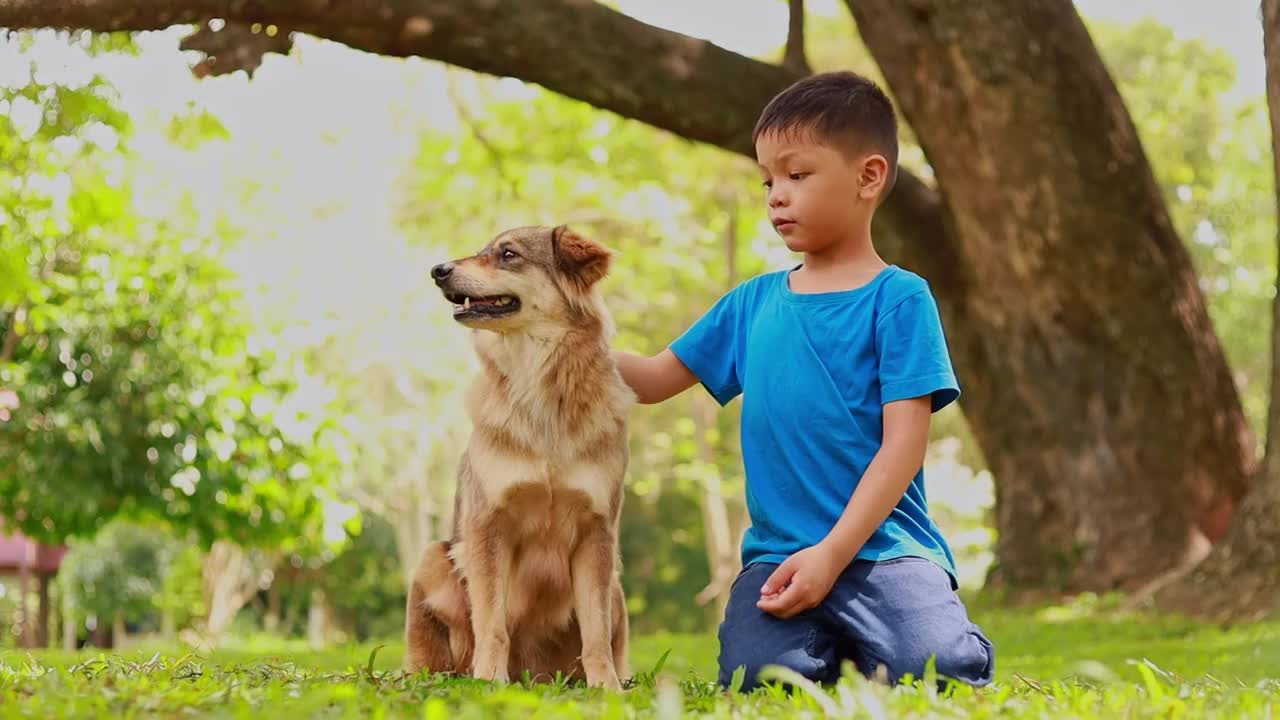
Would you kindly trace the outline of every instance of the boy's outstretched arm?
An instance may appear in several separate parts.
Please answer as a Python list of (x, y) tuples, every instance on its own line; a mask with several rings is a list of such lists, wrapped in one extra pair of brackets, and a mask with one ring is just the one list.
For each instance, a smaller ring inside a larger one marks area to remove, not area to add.
[(670, 349), (666, 348), (657, 355), (647, 357), (614, 350), (611, 354), (624, 381), (632, 388), (641, 404), (652, 404), (664, 401), (686, 390), (697, 382), (697, 378), (679, 359)]
[(923, 396), (884, 404), (883, 412), (883, 443), (865, 472), (836, 525), (820, 543), (790, 555), (772, 574), (762, 588), (757, 607), (780, 618), (788, 618), (822, 602), (841, 573), (901, 499), (923, 463), (927, 447), (931, 412), (931, 397)]

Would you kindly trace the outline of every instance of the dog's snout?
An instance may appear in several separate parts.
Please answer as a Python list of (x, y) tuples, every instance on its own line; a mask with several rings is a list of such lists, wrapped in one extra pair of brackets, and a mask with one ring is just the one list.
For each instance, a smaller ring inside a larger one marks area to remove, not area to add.
[(449, 276), (454, 271), (454, 265), (451, 263), (443, 263), (433, 267), (431, 270), (431, 276), (435, 281), (440, 282)]

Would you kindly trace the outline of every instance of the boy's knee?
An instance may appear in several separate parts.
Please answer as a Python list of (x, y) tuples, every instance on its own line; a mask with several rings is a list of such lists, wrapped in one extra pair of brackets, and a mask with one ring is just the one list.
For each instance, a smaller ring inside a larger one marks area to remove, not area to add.
[(994, 650), (989, 640), (975, 627), (971, 627), (958, 635), (954, 633), (925, 634), (900, 643), (884, 659), (872, 660), (868, 673), (873, 677), (882, 672), (890, 683), (900, 683), (907, 675), (916, 680), (923, 679), (931, 662), (939, 682), (954, 681), (974, 686), (983, 686), (992, 682), (994, 671)]
[(741, 692), (750, 692), (771, 681), (785, 682), (784, 678), (770, 678), (764, 671), (771, 666), (779, 667), (792, 671), (809, 680), (816, 682), (824, 682), (831, 679), (830, 663), (800, 648), (788, 650), (780, 653), (770, 653), (764, 648), (722, 652), (720, 662), (719, 684), (724, 688), (731, 688), (736, 674), (742, 673)]
[(719, 682), (722, 687), (730, 688), (738, 671), (742, 673), (741, 691), (750, 692), (769, 680), (760, 675), (765, 668), (774, 665), (789, 669), (810, 680), (823, 681), (830, 675), (834, 660), (831, 649), (831, 638), (822, 629), (812, 615), (804, 614), (782, 621), (755, 607), (759, 587), (777, 565), (760, 564), (746, 568), (731, 590), (724, 620), (720, 626)]

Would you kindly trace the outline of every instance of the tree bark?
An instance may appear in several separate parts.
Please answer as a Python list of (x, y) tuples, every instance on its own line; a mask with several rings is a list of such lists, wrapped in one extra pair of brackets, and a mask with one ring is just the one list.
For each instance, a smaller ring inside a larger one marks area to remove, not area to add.
[(333, 610), (324, 591), (319, 588), (312, 588), (308, 613), (308, 619), (307, 634), (309, 646), (314, 650), (319, 650), (328, 646), (331, 642), (333, 631)]
[(789, 0), (789, 18), (788, 31), (784, 50), (783, 65), (799, 72), (807, 74), (812, 71), (806, 57), (805, 36), (805, 15), (804, 0)]
[[(863, 34), (936, 172), (945, 198), (907, 172), (884, 204), (875, 231), (884, 255), (926, 276), (935, 289), (965, 394), (962, 406), (998, 482), (997, 578), (1012, 584), (1095, 590), (1134, 587), (1201, 556), (1209, 541), (1221, 537), (1252, 472), (1251, 441), (1240, 404), (1187, 255), (1171, 225), (1134, 128), (1091, 40), (1068, 0), (847, 0)], [(589, 0), (365, 0), (323, 5), (312, 0), (106, 0), (67, 2), (0, 0), (0, 26), (144, 30), (218, 17), (231, 21), (273, 23), (385, 55), (427, 57), (492, 75), (510, 75), (671, 132), (751, 156), (750, 130), (767, 100), (803, 73), (736, 55), (710, 43), (650, 26)]]
[(225, 540), (214, 542), (205, 558), (202, 574), (204, 600), (208, 615), (205, 621), (205, 631), (211, 644), (217, 645), (231, 626), (239, 612), (258, 590), (261, 573), (252, 559), (244, 549), (234, 543)]
[(128, 646), (129, 636), (123, 614), (118, 613), (113, 617), (111, 627), (112, 643), (111, 647), (114, 649), (124, 649)]
[[(1228, 534), (1192, 572), (1173, 581), (1155, 593), (1154, 602), (1160, 608), (1220, 621), (1247, 621), (1259, 619), (1280, 611), (1280, 298), (1279, 294), (1274, 301), (1271, 332), (1271, 368), (1269, 408), (1264, 460), (1253, 488), (1233, 521)], [(1280, 0), (1261, 0), (1267, 96), (1272, 131), (1273, 171), (1280, 184)], [(1280, 218), (1280, 187), (1278, 183), (1276, 205)], [(1278, 230), (1277, 245), (1280, 249), (1280, 234)]]
[(1199, 560), (1211, 541), (1220, 539), (1255, 465), (1250, 432), (1189, 257), (1174, 228), (1131, 119), (1081, 19), (1069, 0), (846, 0), (859, 28), (937, 175), (955, 256), (966, 282), (948, 289), (959, 314), (947, 328), (956, 347), (971, 425), (997, 478), (998, 564), (994, 577), (1010, 584), (1104, 590), (1134, 588), (1159, 573)]
[(68, 651), (74, 651), (79, 646), (79, 632), (83, 619), (76, 612), (69, 600), (60, 593), (62, 636), (62, 649)]
[(29, 566), (24, 564), (18, 570), (18, 614), (21, 619), (18, 645), (22, 648), (33, 648), (35, 643), (35, 624), (33, 614), (30, 610), (30, 589), (32, 572)]
[(38, 581), (38, 605), (35, 632), (35, 647), (43, 649), (49, 647), (50, 613), (50, 588), (51, 576), (46, 573), (40, 573)]

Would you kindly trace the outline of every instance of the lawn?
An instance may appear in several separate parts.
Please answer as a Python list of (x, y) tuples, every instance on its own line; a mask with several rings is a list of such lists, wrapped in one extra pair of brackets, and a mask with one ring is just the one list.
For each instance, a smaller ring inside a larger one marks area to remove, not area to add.
[(1122, 616), (1078, 605), (975, 612), (975, 616), (997, 645), (997, 684), (978, 693), (964, 688), (947, 697), (920, 686), (891, 689), (852, 678), (822, 692), (806, 689), (789, 695), (767, 689), (750, 696), (721, 694), (713, 685), (716, 647), (714, 637), (659, 635), (633, 638), (633, 686), (623, 694), (608, 694), (571, 686), (495, 687), (476, 681), (436, 677), (407, 677), (398, 671), (401, 649), (398, 644), (350, 646), (317, 653), (281, 641), (249, 642), (205, 656), (158, 648), (135, 649), (124, 654), (0, 651), (0, 709), (5, 717), (155, 717), (296, 718), (420, 718), (450, 720), (485, 717), (585, 718), (679, 717), (754, 718), (833, 716), (863, 718), (1268, 718), (1280, 715), (1280, 621), (1229, 630), (1185, 621)]

